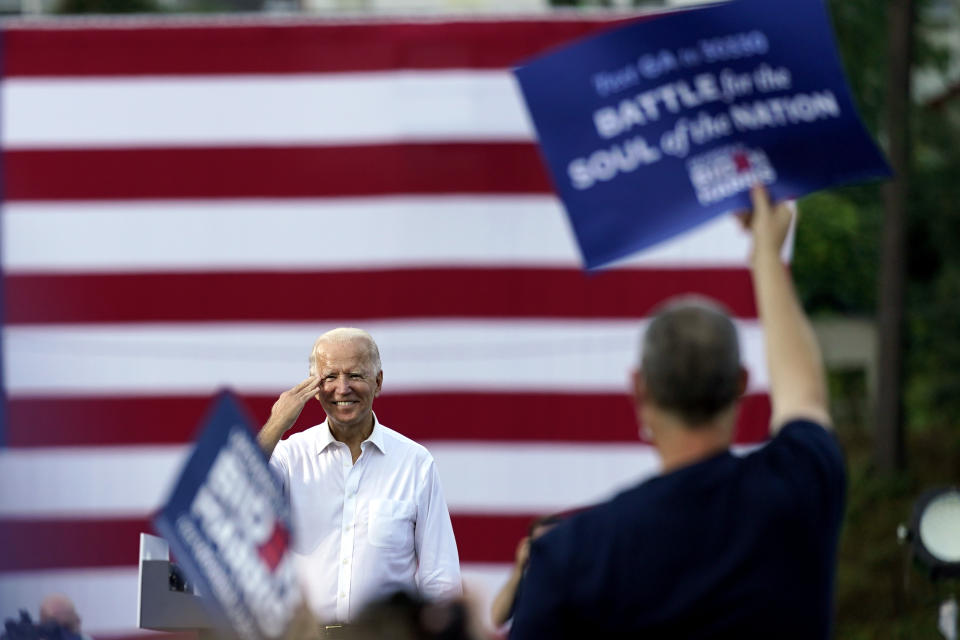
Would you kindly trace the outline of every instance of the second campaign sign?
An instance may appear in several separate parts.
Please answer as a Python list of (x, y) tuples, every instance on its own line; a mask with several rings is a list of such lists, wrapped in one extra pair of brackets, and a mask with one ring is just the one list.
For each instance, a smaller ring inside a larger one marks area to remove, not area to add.
[(856, 114), (839, 62), (823, 0), (735, 0), (628, 25), (552, 53), (515, 70), (555, 186), (567, 209), (587, 267), (597, 267), (667, 239), (721, 213), (749, 207), (748, 189), (755, 183), (766, 184), (774, 200), (797, 197), (829, 186), (890, 175), (890, 170)]
[(290, 510), (280, 482), (271, 472), (266, 458), (252, 435), (250, 424), (241, 406), (231, 393), (225, 392), (219, 395), (197, 442), (166, 504), (155, 518), (156, 527), (170, 545), (189, 580), (197, 586), (218, 627), (228, 637), (240, 640), (268, 640), (280, 637), (286, 632), (302, 599), (290, 549), (292, 534)]

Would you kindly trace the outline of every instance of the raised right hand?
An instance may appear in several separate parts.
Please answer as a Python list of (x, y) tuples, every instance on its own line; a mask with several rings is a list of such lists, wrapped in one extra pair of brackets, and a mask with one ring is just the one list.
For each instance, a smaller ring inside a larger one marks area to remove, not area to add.
[(772, 206), (767, 190), (762, 186), (756, 185), (751, 190), (752, 211), (741, 214), (741, 224), (752, 233), (754, 242), (751, 258), (755, 259), (759, 253), (767, 252), (779, 255), (781, 248), (788, 233), (794, 213), (793, 207), (786, 200)]
[(307, 401), (318, 393), (320, 381), (319, 376), (310, 376), (292, 388), (282, 393), (272, 407), (270, 417), (268, 422), (281, 427), (284, 433), (294, 425)]

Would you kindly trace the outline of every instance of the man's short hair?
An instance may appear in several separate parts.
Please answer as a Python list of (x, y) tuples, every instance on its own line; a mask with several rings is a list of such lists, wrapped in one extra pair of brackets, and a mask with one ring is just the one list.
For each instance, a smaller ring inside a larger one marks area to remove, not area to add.
[(735, 402), (739, 394), (740, 368), (739, 343), (736, 329), (728, 314), (716, 303), (700, 297), (688, 297), (667, 304), (652, 320), (645, 333), (642, 346), (641, 367), (649, 397), (657, 406), (676, 414), (686, 425), (695, 426), (704, 424)]
[(364, 342), (367, 348), (367, 360), (373, 369), (372, 373), (376, 376), (382, 369), (380, 355), (378, 347), (372, 336), (367, 332), (358, 328), (336, 328), (325, 333), (318, 337), (314, 344), (309, 357), (309, 375), (319, 375), (317, 357), (322, 345), (326, 343), (345, 343), (357, 340)]

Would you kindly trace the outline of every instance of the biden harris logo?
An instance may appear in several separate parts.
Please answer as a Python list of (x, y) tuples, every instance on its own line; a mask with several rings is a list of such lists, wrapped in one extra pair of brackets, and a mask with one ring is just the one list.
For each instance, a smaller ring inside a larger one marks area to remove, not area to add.
[(709, 205), (741, 192), (747, 191), (755, 184), (767, 185), (776, 181), (777, 175), (766, 154), (760, 149), (751, 149), (737, 143), (689, 158), (686, 163), (689, 178), (695, 190), (697, 199), (701, 205)]

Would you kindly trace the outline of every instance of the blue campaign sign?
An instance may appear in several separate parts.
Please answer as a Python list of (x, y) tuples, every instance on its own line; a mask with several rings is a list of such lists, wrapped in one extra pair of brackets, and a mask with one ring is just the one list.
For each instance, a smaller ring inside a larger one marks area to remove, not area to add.
[(235, 398), (225, 391), (216, 400), (212, 411), (167, 503), (155, 519), (155, 527), (167, 541), (190, 581), (197, 586), (217, 622), (243, 640), (262, 640), (279, 637), (287, 629), (301, 600), (290, 548), (292, 531), (289, 507), (280, 483), (270, 470), (266, 458), (252, 436), (250, 423)]
[(624, 26), (553, 52), (515, 70), (554, 184), (566, 208), (587, 267), (600, 266), (667, 239), (721, 213), (749, 207), (749, 187), (756, 182), (767, 185), (773, 199), (794, 198), (829, 186), (891, 175), (889, 167), (857, 115), (840, 66), (823, 0), (735, 0)]

